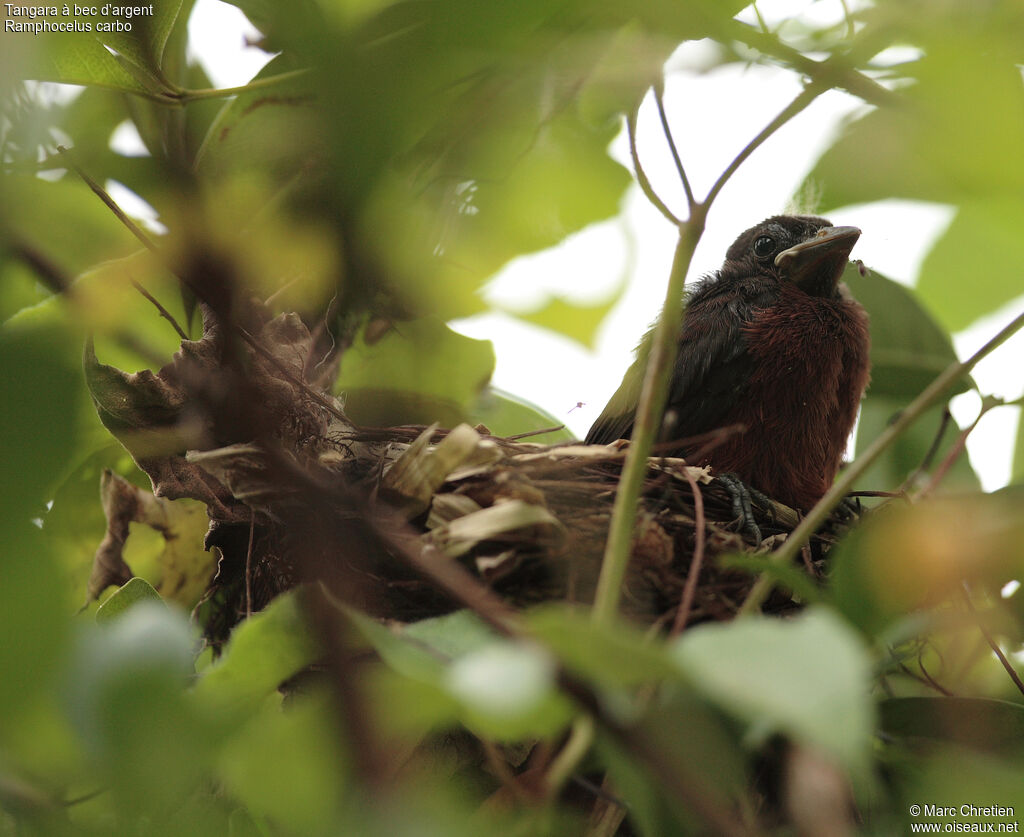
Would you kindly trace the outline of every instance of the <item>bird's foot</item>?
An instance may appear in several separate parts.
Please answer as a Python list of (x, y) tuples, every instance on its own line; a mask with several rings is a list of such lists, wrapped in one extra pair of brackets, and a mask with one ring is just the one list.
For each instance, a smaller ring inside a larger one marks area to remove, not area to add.
[(860, 498), (854, 495), (846, 495), (837, 505), (832, 514), (844, 523), (852, 523), (861, 517), (864, 510), (860, 501)]
[(718, 480), (728, 492), (732, 501), (732, 511), (739, 532), (750, 535), (756, 546), (761, 546), (762, 536), (754, 516), (751, 501), (754, 499), (770, 508), (772, 503), (760, 492), (747, 485), (734, 474), (730, 473), (716, 474)]

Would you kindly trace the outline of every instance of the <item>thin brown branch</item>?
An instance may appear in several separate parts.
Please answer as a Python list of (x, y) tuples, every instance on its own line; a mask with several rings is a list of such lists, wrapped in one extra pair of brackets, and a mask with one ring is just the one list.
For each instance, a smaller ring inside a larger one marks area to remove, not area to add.
[(168, 320), (179, 336), (183, 341), (188, 340), (188, 336), (167, 309), (135, 279), (130, 280), (134, 288), (156, 307), (162, 317)]
[(245, 565), (245, 587), (246, 619), (250, 618), (252, 614), (252, 588), (251, 584), (252, 576), (252, 556), (254, 539), (255, 519), (255, 514), (254, 510), (250, 509), (250, 520), (248, 541)]
[(921, 670), (924, 674), (918, 674), (913, 671), (901, 661), (898, 665), (900, 669), (905, 675), (927, 687), (932, 689), (947, 697), (955, 697), (955, 693), (947, 689), (933, 679), (921, 664)]
[(630, 153), (638, 184), (645, 195), (652, 205), (660, 211), (662, 215), (676, 227), (680, 227), (684, 222), (676, 216), (660, 198), (654, 190), (644, 170), (640, 161), (636, 143), (636, 128), (637, 110), (627, 114), (627, 128), (629, 139)]
[(971, 600), (969, 591), (965, 582), (962, 590), (965, 602), (987, 643), (1000, 662), (1019, 691), (1024, 695), (1024, 682), (983, 623), (979, 613)]
[(675, 143), (673, 134), (668, 121), (663, 99), (663, 86), (659, 84), (652, 88), (661, 123), (663, 132), (685, 192), (689, 209), (691, 214), (697, 202), (695, 198), (683, 164)]
[(948, 427), (953, 418), (948, 406), (943, 411), (939, 426), (926, 453), (918, 467), (907, 477), (898, 489), (899, 492), (904, 492), (914, 485), (923, 473), (929, 469), (937, 454)]
[(670, 635), (678, 635), (686, 626), (690, 616), (700, 573), (703, 566), (705, 547), (705, 523), (703, 495), (695, 479), (688, 469), (683, 469), (684, 475), (690, 486), (694, 501), (694, 521), (695, 541), (694, 550), (687, 576), (682, 597)]
[(72, 282), (65, 274), (64, 271), (44, 254), (35, 248), (23, 242), (17, 241), (10, 246), (12, 254), (27, 264), (35, 274), (39, 281), (55, 294), (63, 294), (70, 290)]
[(845, 90), (868, 103), (880, 106), (892, 106), (902, 102), (902, 98), (873, 79), (849, 65), (850, 56), (844, 56), (842, 65), (836, 57), (820, 62), (806, 56), (798, 50), (784, 43), (774, 35), (742, 22), (734, 21), (730, 25), (730, 33), (738, 41), (752, 47), (765, 55), (777, 58), (790, 67), (828, 88), (834, 87)]
[(516, 434), (512, 436), (504, 437), (509, 440), (516, 440), (543, 435), (548, 433), (557, 432), (565, 429), (565, 424), (534, 430)]
[[(931, 494), (942, 482), (955, 462), (962, 454), (966, 446), (967, 439), (977, 426), (981, 420), (992, 408), (1004, 405), (1002, 401), (992, 398), (985, 398), (979, 411), (973, 422), (959, 434), (947, 455), (936, 469), (928, 483), (916, 496), (914, 500), (919, 500)], [(949, 415), (948, 408), (945, 414)]]
[(72, 169), (115, 215), (122, 223), (147, 249), (160, 256), (159, 248), (150, 238), (119, 206), (102, 187), (91, 178), (78, 164), (70, 150), (59, 144), (57, 149), (62, 158), (66, 160)]
[(746, 145), (727, 167), (713, 185), (704, 202), (705, 207), (709, 206), (716, 198), (727, 182), (752, 153), (778, 130), (812, 103), (818, 97), (831, 86), (823, 82), (814, 81), (809, 84), (752, 140)]

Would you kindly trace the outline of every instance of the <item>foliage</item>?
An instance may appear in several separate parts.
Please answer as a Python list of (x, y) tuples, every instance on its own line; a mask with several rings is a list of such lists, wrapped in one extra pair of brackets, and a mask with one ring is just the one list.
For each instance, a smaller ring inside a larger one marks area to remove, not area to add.
[[(484, 308), (479, 289), (503, 264), (617, 213), (631, 176), (606, 151), (682, 40), (711, 38), (719, 62), (774, 62), (808, 79), (804, 98), (841, 87), (871, 106), (850, 119), (808, 176), (822, 194), (822, 210), (897, 197), (952, 205), (955, 219), (927, 256), (913, 292), (876, 275), (848, 277), (872, 316), (874, 381), (864, 405), (857, 446), (861, 451), (955, 358), (949, 335), (1016, 297), (1024, 248), (1024, 96), (1019, 69), (1024, 17), (1018, 5), (875, 1), (834, 26), (793, 19), (768, 32), (733, 19), (742, 3), (579, 0), (273, 3), (237, 0), (275, 58), (243, 89), (217, 91), (187, 55), (190, 0), (160, 0), (126, 32), (6, 34), (0, 65), (2, 176), (0, 180), (0, 545), (0, 834), (473, 834), (499, 827), (516, 834), (613, 834), (626, 812), (637, 834), (905, 832), (916, 805), (1024, 807), (1024, 687), (1007, 676), (1024, 641), (1023, 429), (1018, 435), (1013, 486), (983, 495), (939, 406), (900, 436), (859, 480), (862, 488), (906, 491), (910, 503), (889, 503), (841, 543), (814, 605), (786, 622), (757, 616), (665, 637), (555, 603), (510, 616), (482, 606), (410, 625), (384, 625), (313, 586), (300, 587), (240, 622), (215, 661), (182, 609), (197, 605), (198, 592), (170, 593), (168, 578), (204, 571), (193, 505), (171, 524), (129, 515), (131, 581), (82, 611), (92, 553), (106, 532), (98, 483), (145, 481), (99, 420), (82, 373), (82, 356), (129, 370), (163, 367), (186, 335), (199, 338), (197, 299), (236, 311), (251, 294), (308, 322), (318, 354), (308, 373), (367, 423), (481, 422), (507, 436), (552, 427), (558, 421), (487, 385), (495, 364), (491, 344), (458, 336), (445, 323)], [(522, 316), (580, 341), (592, 334), (596, 311), (559, 300)], [(112, 183), (124, 184), (157, 210), (161, 233), (124, 223), (96, 196)], [(111, 149), (110, 136), (127, 121), (148, 152), (134, 157)], [(994, 823), (1014, 816), (928, 816), (920, 821)], [(41, 80), (82, 85), (74, 98), (54, 98)], [(672, 115), (683, 130), (706, 114)], [(974, 385), (961, 373), (945, 397)]]

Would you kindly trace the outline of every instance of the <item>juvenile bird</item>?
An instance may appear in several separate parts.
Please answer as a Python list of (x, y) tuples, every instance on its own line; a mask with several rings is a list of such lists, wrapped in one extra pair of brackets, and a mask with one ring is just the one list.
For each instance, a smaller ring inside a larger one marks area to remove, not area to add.
[[(731, 435), (692, 464), (711, 465), (717, 473), (732, 473), (752, 487), (795, 508), (809, 509), (826, 492), (836, 475), (869, 375), (869, 332), (867, 315), (840, 280), (861, 230), (810, 216), (775, 216), (743, 232), (729, 248), (722, 268), (703, 279), (689, 292), (659, 440), (681, 440), (734, 424), (743, 424), (747, 431)], [(586, 437), (587, 443), (607, 443), (630, 436), (653, 330), (642, 340), (634, 363)], [(681, 448), (672, 453), (684, 456), (698, 452)]]

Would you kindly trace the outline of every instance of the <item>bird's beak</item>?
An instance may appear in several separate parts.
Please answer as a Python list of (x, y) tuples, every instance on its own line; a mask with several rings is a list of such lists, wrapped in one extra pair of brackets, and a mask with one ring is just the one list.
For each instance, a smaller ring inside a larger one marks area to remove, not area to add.
[(815, 237), (802, 242), (778, 254), (775, 259), (775, 265), (780, 268), (783, 275), (807, 293), (816, 296), (828, 296), (833, 293), (848, 262), (849, 256), (861, 233), (860, 229), (850, 226), (835, 226), (822, 228)]

